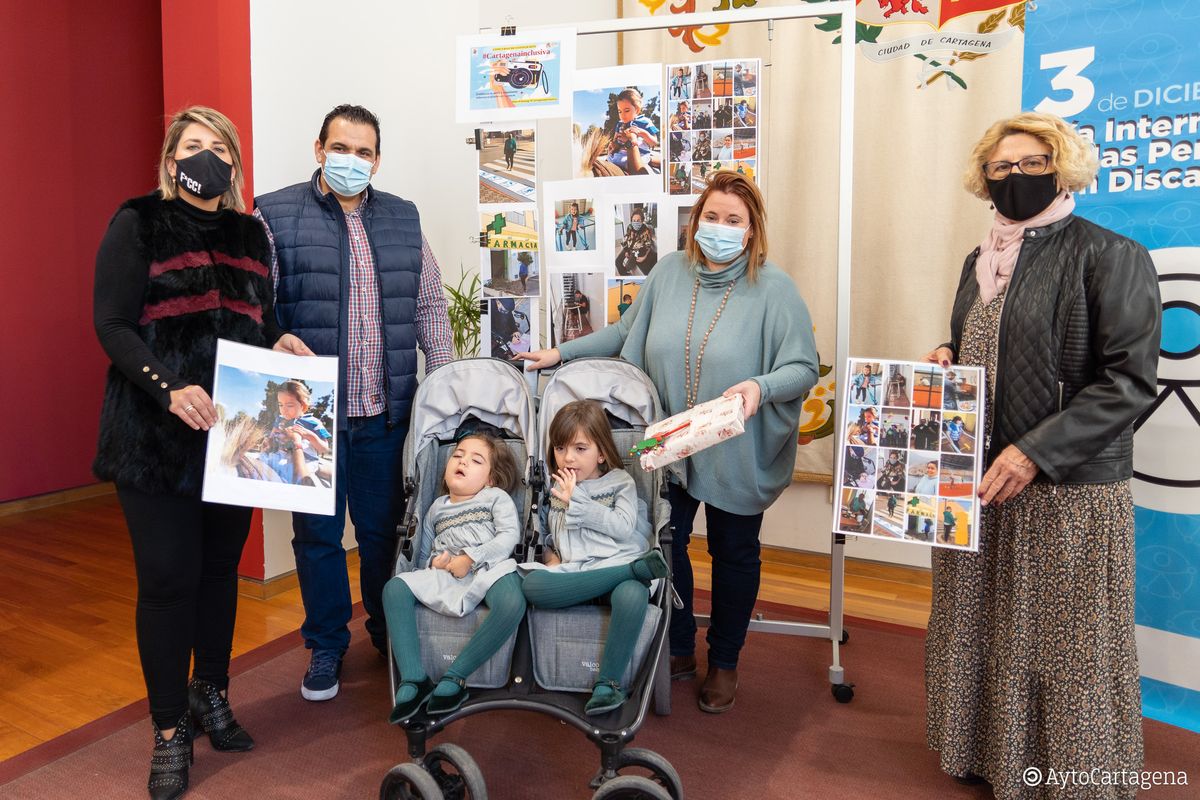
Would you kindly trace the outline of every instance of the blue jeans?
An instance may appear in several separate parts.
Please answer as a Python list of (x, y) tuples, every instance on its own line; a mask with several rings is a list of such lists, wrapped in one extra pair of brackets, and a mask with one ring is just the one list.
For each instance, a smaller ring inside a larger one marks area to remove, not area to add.
[[(745, 516), (727, 512), (706, 503), (707, 547), (712, 560), (711, 617), (707, 635), (709, 667), (735, 669), (745, 639), (759, 588), (761, 563), (759, 535), (764, 514)], [(694, 654), (697, 627), (693, 611), (693, 573), (687, 549), (700, 503), (675, 483), (668, 483), (674, 534), (672, 546), (672, 581), (684, 607), (672, 613), (670, 629), (670, 653), (676, 657)]]
[(360, 560), (360, 580), (363, 604), (368, 616), (366, 628), (375, 646), (386, 652), (386, 624), (382, 604), (382, 589), (392, 574), (397, 541), (397, 524), (402, 511), (402, 457), (407, 424), (387, 429), (385, 413), (369, 417), (350, 417), (336, 436), (336, 504), (333, 516), (293, 513), (293, 547), (306, 618), (300, 630), (309, 649), (345, 650), (350, 642), (351, 601), (345, 553), (342, 543), (347, 505), (355, 530)]

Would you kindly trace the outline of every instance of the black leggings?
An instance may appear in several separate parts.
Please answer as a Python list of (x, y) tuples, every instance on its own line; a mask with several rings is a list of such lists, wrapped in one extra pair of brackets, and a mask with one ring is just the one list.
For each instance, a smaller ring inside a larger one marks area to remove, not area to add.
[(227, 687), (237, 601), (237, 567), (248, 532), (253, 509), (201, 502), (198, 498), (144, 493), (128, 487), (118, 487), (118, 494), (130, 532), (138, 584), (136, 620), (137, 641), (152, 719), (161, 728), (173, 728), (188, 708), (187, 690), (189, 661), (195, 655), (194, 677), (214, 684), (219, 690)]

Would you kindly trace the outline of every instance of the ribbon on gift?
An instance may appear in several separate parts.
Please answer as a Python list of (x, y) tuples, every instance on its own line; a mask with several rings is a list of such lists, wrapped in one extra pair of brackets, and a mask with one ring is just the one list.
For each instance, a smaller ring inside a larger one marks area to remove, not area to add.
[(643, 440), (634, 445), (629, 452), (629, 456), (634, 457), (639, 456), (658, 447), (661, 447), (669, 436), (685, 429), (690, 426), (691, 421), (687, 421), (672, 429)]

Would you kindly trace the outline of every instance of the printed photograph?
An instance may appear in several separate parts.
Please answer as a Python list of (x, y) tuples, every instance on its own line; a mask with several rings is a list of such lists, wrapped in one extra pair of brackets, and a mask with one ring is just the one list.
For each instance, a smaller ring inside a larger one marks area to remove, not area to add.
[(895, 493), (881, 491), (876, 494), (874, 508), (873, 526), (872, 533), (877, 536), (896, 539), (904, 539), (906, 513), (904, 503), (904, 495)]
[(880, 491), (893, 492), (905, 492), (907, 481), (907, 460), (908, 450), (880, 449), (879, 454), (878, 476), (876, 486)]
[(669, 157), (671, 162), (687, 162), (692, 160), (693, 152), (693, 139), (691, 134), (687, 132), (672, 132), (669, 136)]
[(847, 411), (846, 443), (852, 445), (860, 445), (873, 447), (878, 446), (880, 437), (879, 428), (879, 411), (876, 407), (851, 405)]
[(973, 500), (949, 500), (941, 499), (939, 503), (939, 507), (936, 543), (948, 547), (969, 548), (973, 539)]
[(513, 130), (483, 130), (479, 144), (479, 204), (530, 203), (536, 202), (536, 158), (534, 129), (517, 129)]
[(901, 407), (908, 407), (912, 405), (909, 390), (912, 380), (912, 368), (911, 364), (895, 363), (887, 363), (884, 367), (884, 404), (888, 406)]
[(734, 137), (734, 156), (735, 160), (751, 160), (756, 158), (757, 152), (756, 146), (757, 140), (757, 129), (753, 128), (746, 129), (740, 128), (735, 130)]
[(937, 495), (939, 491), (939, 472), (938, 455), (914, 451), (910, 451), (908, 456), (906, 492), (924, 495)]
[(951, 368), (946, 370), (943, 388), (943, 400), (942, 407), (947, 411), (975, 412), (977, 408), (979, 371), (973, 370)]
[(912, 494), (907, 496), (905, 503), (906, 518), (905, 537), (912, 540), (927, 543), (934, 543), (936, 535), (936, 518), (937, 506), (935, 497), (928, 495), (918, 495)]
[(839, 530), (855, 533), (868, 533), (871, 529), (871, 511), (874, 501), (873, 492), (867, 490), (847, 488), (843, 490), (840, 507), (840, 521)]
[(565, 273), (552, 276), (550, 295), (548, 299), (551, 322), (552, 347), (588, 334), (601, 327), (605, 318), (605, 303), (607, 291), (606, 278), (603, 273)]
[(942, 387), (943, 371), (939, 366), (928, 364), (922, 364), (914, 368), (914, 380), (912, 386), (912, 403), (914, 407), (937, 409), (942, 409)]
[(658, 261), (658, 204), (653, 202), (615, 204), (613, 211), (616, 274), (623, 277), (646, 277)]
[(669, 193), (673, 195), (680, 194), (688, 194), (692, 193), (692, 184), (690, 172), (691, 163), (679, 162), (671, 163), (668, 176), (669, 182)]
[(694, 65), (693, 93), (692, 97), (697, 100), (709, 98), (713, 96), (711, 83), (712, 67), (712, 63), (700, 63)]
[(669, 132), (680, 132), (693, 130), (692, 101), (684, 100), (670, 103), (670, 113), (668, 126)]
[(942, 452), (961, 454), (973, 454), (977, 453), (976, 440), (976, 415), (971, 413), (958, 413), (951, 411), (943, 412), (941, 447)]
[(872, 405), (879, 405), (881, 396), (882, 373), (880, 361), (851, 361), (849, 380), (850, 392), (850, 400), (851, 404)]
[(496, 250), (480, 249), (481, 261), (480, 274), (484, 276), (483, 285), (483, 296), (488, 297), (508, 296), (513, 297), (527, 297), (540, 295), (540, 274), (537, 251), (521, 250)]
[(662, 142), (661, 89), (655, 84), (609, 85), (598, 88), (582, 88), (587, 73), (611, 74), (614, 79), (622, 77), (619, 67), (610, 70), (582, 71), (580, 75), (581, 86), (574, 93), (573, 136), (579, 147), (579, 156), (576, 161), (575, 178), (661, 174), (664, 159)]
[(734, 111), (733, 100), (730, 96), (729, 97), (715, 98), (712, 102), (712, 122), (714, 128), (725, 129), (732, 129), (734, 125)]
[(941, 456), (940, 482), (937, 493), (944, 497), (974, 497), (975, 487), (974, 458), (970, 456), (946, 454)]
[(686, 206), (681, 205), (676, 208), (677, 225), (676, 226), (677, 236), (676, 249), (680, 251), (684, 250), (686, 242), (686, 238), (693, 208), (690, 204)]
[(536, 208), (531, 205), (519, 208), (500, 208), (492, 210), (480, 210), (480, 246), (487, 249), (536, 251), (538, 247), (538, 239), (536, 219)]
[(554, 205), (555, 221), (555, 250), (559, 252), (578, 251), (589, 251), (597, 249), (595, 222), (595, 213), (593, 199), (581, 198), (556, 201)]
[(752, 99), (757, 93), (757, 77), (758, 61), (742, 61), (733, 63), (733, 95), (738, 96), (748, 96)]
[(488, 337), (489, 346), (488, 355), (510, 361), (517, 352), (528, 352), (533, 349), (534, 325), (533, 319), (535, 298), (494, 298), (488, 300), (487, 320), (489, 328)]
[(880, 422), (880, 443), (884, 447), (905, 449), (909, 447), (909, 440), (910, 410), (902, 408), (890, 408), (884, 407), (882, 411), (882, 416)]
[(734, 70), (731, 64), (724, 62), (718, 62), (713, 64), (712, 70), (713, 74), (712, 85), (713, 83), (712, 93), (713, 97), (731, 97), (733, 94), (733, 78)]
[[(757, 97), (734, 97), (733, 104), (733, 123), (735, 128), (744, 128), (755, 129), (757, 125)], [(754, 157), (751, 155), (737, 157)]]
[(910, 442), (909, 446), (913, 449), (925, 451), (937, 451), (941, 425), (941, 412), (929, 409), (913, 409)]
[(645, 279), (633, 278), (618, 278), (607, 280), (607, 311), (606, 320), (607, 324), (615, 324), (625, 314), (635, 301)]
[(874, 489), (876, 482), (878, 452), (876, 448), (872, 448), (857, 446), (847, 446), (845, 453), (845, 458), (843, 464), (843, 486), (866, 489)]
[(692, 108), (692, 131), (695, 132), (712, 128), (713, 120), (712, 114), (713, 108), (711, 101), (705, 100), (693, 101)]
[(668, 70), (668, 86), (669, 98), (673, 101), (692, 99), (693, 71), (691, 65), (679, 65)]
[(734, 132), (726, 127), (712, 131), (712, 159), (714, 163), (713, 169), (720, 169), (728, 166), (734, 162)]

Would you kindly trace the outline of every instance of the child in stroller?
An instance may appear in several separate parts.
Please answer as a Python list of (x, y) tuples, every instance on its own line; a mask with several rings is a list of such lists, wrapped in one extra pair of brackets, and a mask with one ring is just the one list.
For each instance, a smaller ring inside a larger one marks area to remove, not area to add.
[[(426, 701), (429, 714), (448, 713), (460, 707), (467, 696), (466, 679), (504, 645), (520, 624), (526, 607), (512, 554), (520, 539), (520, 523), (510, 494), (520, 471), (510, 451), (490, 436), (476, 433), (462, 438), (448, 460), (443, 477), (447, 493), (434, 501), (424, 519), (424, 530), (415, 569), (393, 577), (384, 587), (383, 600), (393, 651), (401, 676), (390, 721), (395, 724), (413, 716)], [(491, 612), (436, 686), (422, 668), (415, 602), (443, 614), (460, 618), (473, 611), (482, 600)]]
[(524, 595), (537, 608), (565, 608), (607, 595), (613, 613), (592, 696), (584, 706), (587, 716), (605, 714), (619, 707), (627, 697), (618, 681), (628, 665), (647, 610), (648, 587), (652, 579), (666, 577), (669, 572), (660, 552), (649, 549), (649, 526), (644, 504), (638, 498), (634, 480), (624, 469), (603, 410), (595, 401), (579, 400), (564, 405), (551, 423), (546, 463), (554, 470), (550, 506), (543, 509), (546, 540), (544, 564), (525, 565)]

